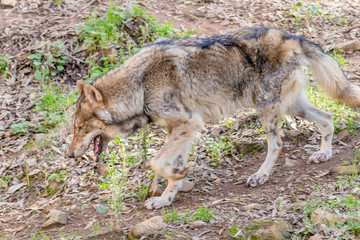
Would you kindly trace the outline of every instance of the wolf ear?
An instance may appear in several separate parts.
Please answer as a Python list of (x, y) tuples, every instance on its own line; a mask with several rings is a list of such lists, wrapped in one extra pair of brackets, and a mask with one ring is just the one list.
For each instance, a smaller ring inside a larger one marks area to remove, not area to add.
[(101, 93), (93, 86), (89, 84), (85, 84), (83, 87), (83, 88), (85, 95), (86, 99), (91, 103), (101, 103), (103, 102), (103, 98)]
[(83, 94), (84, 90), (83, 92), (84, 87), (87, 83), (86, 82), (82, 80), (78, 80), (76, 84), (79, 91), (80, 95)]

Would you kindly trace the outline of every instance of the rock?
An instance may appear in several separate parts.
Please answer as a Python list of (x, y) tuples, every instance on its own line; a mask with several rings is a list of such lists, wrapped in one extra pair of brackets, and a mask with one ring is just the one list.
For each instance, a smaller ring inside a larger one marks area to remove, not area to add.
[(291, 206), (294, 208), (302, 208), (306, 206), (307, 204), (307, 202), (305, 201), (298, 201), (300, 202), (296, 202)]
[(359, 187), (355, 187), (351, 192), (353, 195), (360, 195), (360, 188)]
[(162, 217), (160, 216), (156, 216), (151, 218), (137, 224), (131, 227), (129, 233), (130, 237), (135, 238), (139, 238), (145, 236), (149, 236), (153, 235), (157, 233), (166, 227), (166, 223), (164, 223)]
[(349, 131), (346, 129), (342, 130), (335, 136), (337, 136), (336, 138), (336, 142), (343, 141), (347, 140), (350, 135)]
[(268, 240), (279, 240), (286, 239), (287, 235), (288, 237), (288, 232), (292, 227), (290, 224), (284, 221), (280, 222), (275, 223), (268, 227), (262, 228), (264, 227), (261, 227), (254, 233), (252, 235), (255, 239)]
[(265, 146), (264, 145), (262, 142), (257, 142), (239, 141), (234, 142), (235, 148), (237, 149), (238, 153), (242, 154), (246, 154), (251, 153), (251, 152), (259, 149)]
[(348, 41), (344, 43), (340, 43), (336, 44), (335, 45), (333, 48), (334, 50), (338, 50), (346, 52), (356, 51), (360, 50), (360, 40), (355, 39), (355, 40)]
[(310, 237), (309, 240), (322, 240), (322, 238), (320, 236), (316, 234), (316, 235)]
[(288, 129), (287, 133), (289, 136), (293, 138), (298, 136), (302, 133), (300, 131), (293, 129), (289, 130)]
[(16, 6), (17, 4), (17, 0), (0, 0), (0, 5), (1, 5), (7, 8), (12, 8)]
[(319, 225), (326, 224), (324, 225), (331, 226), (335, 226), (336, 223), (339, 222), (345, 223), (346, 221), (345, 219), (325, 210), (319, 208), (312, 212), (311, 216), (311, 220), (314, 224)]
[(243, 207), (247, 210), (250, 211), (251, 211), (255, 209), (260, 209), (263, 207), (259, 206), (261, 205), (256, 203), (253, 203), (249, 204)]
[(223, 129), (219, 127), (216, 127), (212, 128), (210, 135), (214, 137), (219, 136), (222, 130)]
[(56, 190), (62, 185), (62, 183), (58, 182), (55, 180), (51, 180), (48, 187), (49, 188)]
[(100, 166), (97, 168), (97, 172), (103, 177), (107, 177), (109, 173), (109, 172), (104, 166)]
[(63, 212), (58, 210), (50, 210), (50, 212), (47, 216), (48, 220), (46, 222), (42, 224), (42, 229), (50, 228), (55, 227), (62, 225), (64, 225), (68, 223), (68, 221), (66, 213)]
[(187, 180), (183, 180), (182, 187), (180, 191), (184, 192), (188, 192), (192, 191), (192, 190), (194, 187), (194, 183)]
[(349, 175), (358, 173), (360, 170), (360, 166), (357, 166), (350, 165), (346, 166), (337, 166), (332, 169), (332, 172), (342, 175)]
[(191, 229), (200, 228), (206, 226), (206, 223), (200, 220), (197, 220), (190, 224), (189, 228)]
[(290, 167), (294, 167), (297, 163), (297, 161), (296, 160), (292, 160), (287, 157), (285, 157), (285, 166)]

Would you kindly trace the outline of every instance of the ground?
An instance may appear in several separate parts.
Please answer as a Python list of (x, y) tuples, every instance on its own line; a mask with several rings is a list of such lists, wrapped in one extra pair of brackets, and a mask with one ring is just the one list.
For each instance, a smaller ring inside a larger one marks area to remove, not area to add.
[[(244, 152), (239, 151), (244, 141), (264, 145), (265, 141), (259, 121), (254, 111), (247, 109), (217, 123), (209, 123), (199, 135), (189, 157), (190, 172), (187, 179), (196, 185), (191, 192), (179, 194), (170, 207), (158, 210), (146, 210), (142, 203), (147, 197), (152, 173), (143, 161), (141, 139), (145, 139), (148, 158), (154, 155), (166, 139), (166, 130), (152, 125), (148, 134), (144, 131), (124, 142), (114, 143), (108, 154), (118, 160), (109, 164), (109, 156), (97, 164), (90, 150), (82, 159), (70, 160), (63, 154), (71, 138), (71, 117), (74, 107), (59, 110), (71, 116), (52, 125), (47, 121), (48, 115), (42, 115), (35, 109), (46, 90), (44, 78), (36, 77), (37, 68), (30, 56), (37, 58), (36, 54), (43, 54), (42, 60), (49, 49), (58, 49), (55, 45), (46, 44), (60, 40), (66, 45), (59, 56), (52, 52), (53, 84), (64, 93), (74, 93), (76, 82), (89, 72), (89, 59), (96, 57), (99, 53), (87, 51), (77, 34), (76, 25), (83, 24), (90, 13), (104, 14), (111, 4), (106, 1), (64, 1), (20, 0), (13, 4), (0, 1), (0, 185), (0, 239), (100, 239), (119, 239), (127, 235), (130, 227), (152, 216), (161, 215), (167, 222), (167, 228), (152, 239), (245, 239), (250, 236), (248, 224), (261, 221), (286, 221), (291, 225), (287, 239), (307, 239), (316, 234), (322, 239), (358, 239), (359, 224), (353, 224), (347, 217), (347, 228), (319, 226), (308, 222), (311, 212), (319, 207), (343, 216), (360, 210), (358, 173), (341, 177), (332, 169), (340, 165), (358, 165), (360, 139), (357, 112), (346, 109), (340, 105), (322, 104), (325, 109), (330, 108), (339, 119), (333, 144), (334, 155), (330, 161), (319, 164), (306, 164), (308, 157), (318, 148), (320, 140), (319, 132), (313, 124), (297, 119), (284, 120), (282, 130), (284, 148), (268, 181), (259, 187), (251, 189), (245, 185), (246, 179), (258, 169), (266, 156), (266, 147)], [(337, 59), (351, 82), (360, 83), (360, 52), (355, 49), (346, 51), (336, 50), (340, 44), (359, 39), (360, 4), (355, 0), (331, 1), (265, 1), (195, 0), (191, 1), (151, 0), (137, 3), (162, 23), (172, 21), (175, 28), (196, 30), (195, 36), (202, 37), (220, 34), (243, 27), (256, 26), (277, 27), (315, 42)], [(113, 173), (126, 163), (129, 168), (125, 193), (121, 193), (121, 212), (111, 207), (118, 200), (110, 181), (124, 179)], [(47, 215), (54, 210), (59, 210), (66, 214), (67, 223), (43, 228)], [(1, 64), (5, 54), (11, 58), (5, 71)], [(199, 228), (191, 224), (199, 219), (207, 223)], [(208, 213), (212, 216), (208, 220), (201, 213)], [(66, 56), (66, 66), (61, 61), (61, 56)], [(127, 7), (131, 2), (121, 2), (122, 6)], [(313, 101), (325, 101), (320, 97)]]

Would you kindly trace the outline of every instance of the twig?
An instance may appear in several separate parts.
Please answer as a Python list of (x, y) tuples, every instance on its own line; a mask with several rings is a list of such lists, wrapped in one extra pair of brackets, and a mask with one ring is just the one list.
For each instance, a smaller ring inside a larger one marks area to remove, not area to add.
[(94, 0), (92, 1), (88, 4), (83, 7), (79, 10), (78, 11), (78, 12), (70, 17), (71, 18), (75, 17), (76, 16), (81, 13), (81, 11), (92, 5), (93, 3), (97, 1), (98, 0)]
[(342, 32), (344, 33), (348, 33), (352, 30), (358, 28), (360, 28), (360, 24), (356, 25), (355, 25), (351, 27), (344, 31)]
[(197, 237), (200, 238), (201, 236), (211, 232), (209, 229), (208, 231), (206, 231), (198, 235)]

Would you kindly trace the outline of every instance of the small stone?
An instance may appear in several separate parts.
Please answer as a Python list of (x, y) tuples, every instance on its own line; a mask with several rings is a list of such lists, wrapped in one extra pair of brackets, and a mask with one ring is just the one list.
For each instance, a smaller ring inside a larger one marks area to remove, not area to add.
[(58, 210), (50, 210), (50, 212), (47, 216), (48, 220), (44, 223), (42, 225), (42, 229), (50, 228), (55, 227), (62, 225), (64, 225), (68, 223), (67, 215), (63, 212)]
[(294, 208), (302, 208), (306, 206), (307, 204), (307, 202), (305, 201), (297, 201), (299, 202), (295, 202), (292, 206)]
[(220, 127), (215, 127), (213, 128), (212, 129), (210, 135), (214, 137), (219, 136), (222, 130)]
[(287, 134), (292, 137), (296, 137), (300, 135), (302, 133), (299, 131), (294, 129), (290, 129), (292, 130), (287, 131)]
[(333, 48), (334, 50), (338, 50), (342, 51), (347, 52), (357, 51), (360, 50), (360, 41), (356, 39), (354, 40), (353, 40), (336, 44)]
[(0, 3), (0, 5), (4, 6), (8, 8), (12, 8), (16, 6), (17, 4), (17, 0), (1, 0)]
[(206, 226), (206, 223), (200, 220), (197, 220), (190, 224), (189, 228), (191, 229), (200, 228)]
[(101, 166), (98, 168), (98, 172), (102, 177), (106, 177), (109, 173), (107, 169), (103, 166)]
[(166, 227), (166, 223), (164, 223), (162, 217), (160, 216), (156, 216), (151, 218), (137, 224), (131, 227), (129, 233), (130, 237), (135, 238), (139, 238), (145, 236), (150, 236), (155, 234), (160, 231)]
[(279, 240), (286, 239), (287, 234), (288, 236), (288, 231), (292, 228), (290, 224), (284, 221), (276, 223), (273, 224), (269, 227), (265, 228), (261, 228), (256, 231), (253, 235), (256, 239), (267, 240)]
[(336, 135), (336, 142), (342, 141), (346, 141), (350, 135), (349, 131), (346, 129), (342, 130)]
[(359, 195), (360, 193), (360, 188), (358, 187), (356, 187), (350, 192), (355, 195)]
[(188, 192), (192, 191), (194, 187), (194, 183), (187, 180), (183, 180), (182, 187), (180, 191), (184, 192)]
[(309, 240), (322, 240), (322, 238), (320, 236), (316, 234), (316, 235), (310, 237)]
[(62, 184), (61, 183), (56, 181), (57, 180), (51, 180), (49, 186), (47, 187), (55, 190), (57, 190)]
[(345, 219), (325, 210), (319, 208), (312, 212), (311, 217), (312, 222), (317, 225), (321, 225), (324, 224), (328, 226), (335, 226), (336, 223), (339, 222), (345, 223), (346, 221)]
[(333, 172), (341, 175), (349, 175), (358, 173), (360, 170), (360, 166), (357, 166), (350, 165), (346, 166), (337, 166), (332, 169)]
[(237, 149), (238, 153), (243, 154), (247, 154), (257, 150), (265, 146), (264, 145), (262, 142), (257, 142), (239, 141), (234, 141), (235, 148)]
[(218, 178), (213, 181), (216, 183), (220, 183), (220, 179)]
[(297, 163), (297, 161), (296, 160), (292, 160), (287, 157), (285, 159), (285, 166), (290, 167), (294, 167)]
[(252, 204), (249, 204), (243, 207), (247, 210), (250, 211), (251, 211), (255, 209), (261, 209), (262, 208), (260, 204), (254, 203), (250, 203)]

